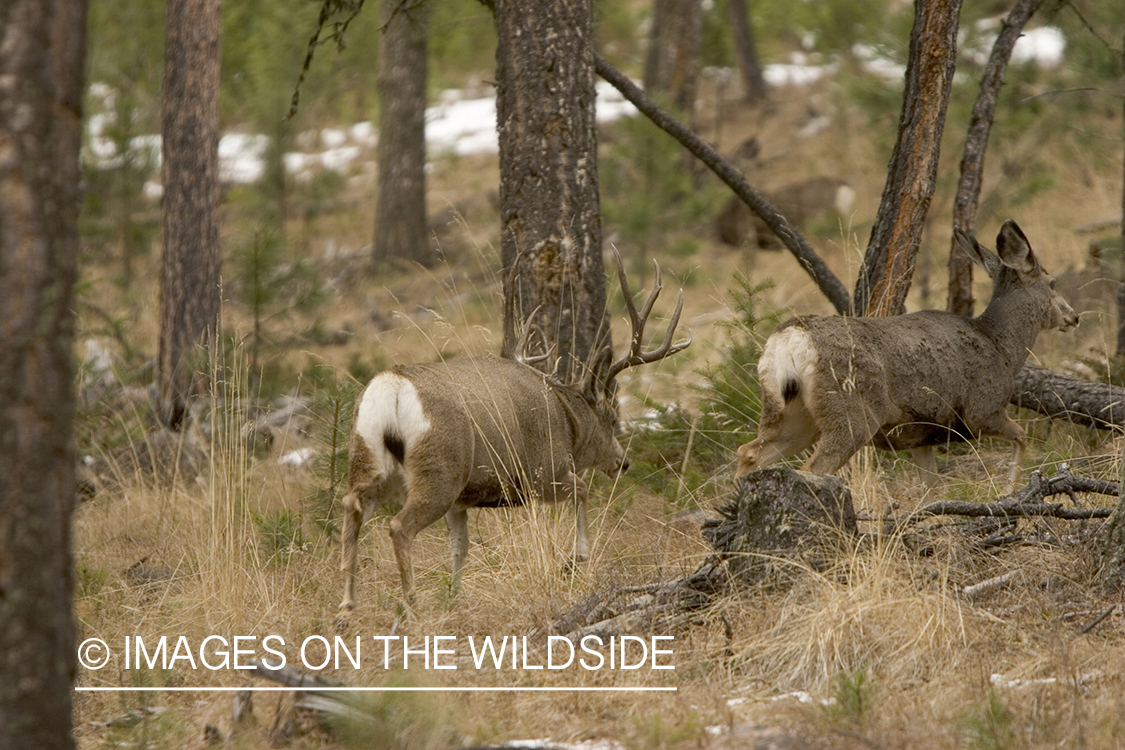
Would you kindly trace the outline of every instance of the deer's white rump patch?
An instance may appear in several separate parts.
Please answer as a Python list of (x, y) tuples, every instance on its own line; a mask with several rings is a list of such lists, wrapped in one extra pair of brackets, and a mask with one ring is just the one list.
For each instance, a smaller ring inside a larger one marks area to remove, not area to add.
[(808, 387), (812, 380), (819, 357), (813, 339), (805, 329), (793, 325), (768, 338), (759, 362), (759, 382), (763, 388), (769, 388), (780, 398), (786, 390), (786, 383), (794, 381), (801, 387)]
[(394, 469), (394, 460), (385, 446), (388, 437), (399, 440), (408, 455), (412, 448), (431, 428), (431, 424), (425, 413), (415, 385), (409, 380), (391, 372), (385, 372), (375, 377), (363, 392), (353, 428), (370, 448), (385, 477)]

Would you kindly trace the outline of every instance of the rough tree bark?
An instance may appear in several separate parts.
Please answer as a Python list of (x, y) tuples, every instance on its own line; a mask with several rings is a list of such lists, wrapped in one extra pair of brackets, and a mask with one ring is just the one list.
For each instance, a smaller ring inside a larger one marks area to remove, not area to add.
[(854, 294), (855, 311), (865, 315), (893, 315), (905, 312), (905, 298), (909, 289), (927, 212), (934, 189), (946, 110), (954, 69), (957, 31), (961, 0), (917, 0), (912, 30), (903, 105), (896, 144), (890, 161), (887, 180)]
[(850, 297), (845, 287), (804, 239), (800, 233), (769, 201), (762, 193), (751, 186), (740, 172), (697, 135), (656, 104), (627, 77), (602, 58), (595, 55), (596, 72), (619, 91), (655, 124), (678, 141), (708, 167), (742, 199), (770, 228), (796, 258), (840, 315), (848, 315), (851, 309)]
[(501, 248), (505, 296), (504, 353), (510, 356), (518, 340), (519, 324), (536, 309), (534, 324), (544, 334), (548, 348), (554, 346), (559, 376), (572, 381), (580, 376), (586, 363), (610, 341), (601, 232), (594, 105), (593, 0), (558, 3), (547, 0), (497, 0), (492, 4), (497, 32), (497, 101), (500, 159)]
[[(1121, 247), (1122, 261), (1120, 268), (1120, 278), (1121, 284), (1118, 288), (1117, 299), (1118, 325), (1116, 347), (1116, 355), (1120, 357), (1125, 356), (1125, 170), (1123, 170), (1122, 211), (1121, 227), (1122, 243)], [(1125, 50), (1122, 55), (1123, 77), (1125, 83)]]
[[(970, 236), (975, 235), (975, 222), (983, 176), (985, 154), (989, 135), (1004, 74), (1012, 52), (1025, 24), (1044, 0), (1018, 0), (1003, 22), (1001, 31), (993, 45), (981, 82), (980, 90), (972, 111), (960, 168), (960, 178), (954, 203), (953, 227), (964, 231)], [(953, 239), (949, 256), (948, 266), (949, 272), (947, 310), (967, 317), (973, 315), (972, 262)]]
[[(1125, 587), (1125, 460), (1123, 460), (1121, 488), (1116, 507), (1099, 542), (1099, 553), (1101, 564), (1099, 578), (1104, 589), (1113, 590)], [(1119, 357), (1125, 354), (1125, 284), (1118, 289), (1118, 328), (1116, 353)], [(1122, 202), (1122, 252), (1125, 256), (1125, 181), (1123, 181)], [(1125, 72), (1125, 53), (1123, 51), (1122, 64)], [(1125, 270), (1122, 277), (1125, 281)], [(1125, 263), (1121, 267), (1125, 269)]]
[(645, 92), (665, 92), (679, 111), (690, 121), (694, 111), (700, 65), (700, 51), (702, 36), (702, 0), (655, 0), (649, 45), (643, 76)]
[(71, 298), (78, 248), (77, 219), (86, 16), (86, 0), (7, 0), (0, 4), (0, 645), (0, 748), (73, 748), (71, 729), (72, 689), (75, 667), (70, 540), (70, 517), (75, 494), (74, 457), (71, 439), (74, 402), (71, 387), (73, 324)]
[(221, 0), (168, 0), (162, 113), (163, 149), (163, 258), (161, 284), (159, 357), (158, 362), (158, 413), (162, 422), (175, 430), (181, 426), (190, 398), (204, 391), (207, 375), (198, 371), (197, 347), (209, 347), (216, 341), (220, 308), (218, 137), (218, 99), (220, 60)]
[(1034, 410), (1053, 419), (1064, 419), (1082, 425), (1103, 429), (1119, 429), (1125, 425), (1125, 388), (1082, 380), (1030, 364), (1025, 364), (1017, 376), (1014, 393), (1009, 401), (1014, 405)]
[(428, 0), (383, 0), (379, 9), (383, 33), (379, 54), (379, 91), (380, 101), (376, 219), (372, 260), (378, 265), (394, 260), (405, 260), (431, 266), (437, 262), (438, 254), (430, 242), (426, 223), (425, 142), (425, 123), (428, 32), (427, 28)]
[(765, 99), (768, 91), (763, 72), (757, 53), (752, 23), (749, 13), (747, 0), (730, 0), (728, 9), (736, 59), (743, 82), (744, 98), (747, 102), (754, 103)]

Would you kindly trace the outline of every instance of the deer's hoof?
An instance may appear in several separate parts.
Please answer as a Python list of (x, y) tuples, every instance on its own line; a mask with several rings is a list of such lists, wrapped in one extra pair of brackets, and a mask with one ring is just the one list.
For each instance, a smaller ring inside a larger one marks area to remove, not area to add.
[(355, 605), (351, 602), (346, 602), (341, 604), (337, 615), (334, 620), (334, 630), (341, 634), (346, 633), (349, 628), (352, 617), (354, 613)]

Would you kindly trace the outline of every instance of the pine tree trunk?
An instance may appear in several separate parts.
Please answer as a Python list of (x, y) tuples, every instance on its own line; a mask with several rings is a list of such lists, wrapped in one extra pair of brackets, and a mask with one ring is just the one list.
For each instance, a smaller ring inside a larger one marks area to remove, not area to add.
[(643, 79), (645, 89), (650, 95), (658, 91), (668, 94), (675, 107), (690, 121), (694, 112), (700, 68), (700, 52), (702, 33), (702, 0), (654, 0), (654, 13)]
[(757, 54), (753, 28), (746, 0), (729, 0), (729, 12), (735, 55), (743, 82), (744, 97), (747, 102), (756, 102), (766, 99), (767, 89), (762, 68)]
[(501, 247), (505, 297), (504, 352), (512, 355), (524, 319), (538, 307), (534, 323), (544, 335), (547, 348), (555, 347), (561, 377), (572, 380), (580, 376), (584, 364), (610, 342), (606, 309), (605, 272), (602, 251), (594, 110), (594, 58), (592, 46), (593, 0), (558, 3), (548, 0), (498, 0), (493, 4), (497, 34), (497, 99), (500, 160)]
[(898, 130), (898, 139), (890, 162), (886, 184), (854, 295), (855, 311), (867, 315), (892, 315), (904, 312), (906, 295), (909, 289), (927, 212), (934, 190), (946, 110), (954, 69), (957, 32), (961, 0), (917, 0), (911, 36), (903, 108)]
[[(1122, 223), (1121, 227), (1122, 241), (1121, 249), (1122, 259), (1120, 269), (1122, 284), (1118, 287), (1117, 298), (1118, 325), (1116, 347), (1116, 355), (1120, 357), (1125, 356), (1125, 171), (1123, 171), (1122, 210)], [(1125, 69), (1125, 51), (1123, 51), (1122, 58), (1123, 71)]]
[[(1099, 544), (1099, 551), (1102, 565), (1099, 577), (1103, 587), (1110, 590), (1118, 590), (1125, 586), (1125, 460), (1122, 460), (1122, 476), (1121, 489), (1116, 508), (1107, 525)], [(1125, 283), (1119, 288), (1117, 299), (1118, 313), (1117, 356), (1125, 355)], [(1122, 202), (1122, 253), (1125, 254), (1125, 183), (1123, 183)], [(1125, 65), (1125, 51), (1121, 62)], [(1125, 269), (1124, 262), (1121, 269)]]
[(437, 262), (438, 256), (429, 239), (426, 221), (425, 144), (425, 124), (428, 32), (427, 28), (428, 0), (412, 0), (408, 2), (380, 2), (380, 23), (384, 29), (379, 52), (379, 91), (380, 101), (376, 220), (372, 260), (378, 265), (394, 260), (404, 260), (430, 267)]
[(0, 748), (72, 748), (72, 687), (75, 671), (75, 636), (71, 613), (72, 592), (70, 538), (70, 517), (75, 495), (71, 356), (74, 327), (71, 298), (78, 250), (77, 218), (86, 15), (85, 0), (6, 0), (0, 4), (0, 188), (0, 378), (0, 722)]
[[(994, 44), (981, 81), (980, 90), (973, 108), (960, 167), (960, 178), (954, 205), (953, 226), (971, 236), (975, 235), (975, 222), (983, 176), (985, 152), (1003, 77), (1012, 52), (1026, 22), (1044, 0), (1018, 0), (1003, 23), (1003, 27)], [(973, 315), (972, 275), (972, 262), (953, 240), (948, 263), (949, 273), (947, 310), (967, 317)]]
[(180, 427), (191, 397), (205, 391), (208, 374), (201, 355), (216, 343), (220, 308), (218, 128), (221, 10), (220, 0), (168, 0), (167, 11), (163, 102), (163, 255), (160, 311), (161, 319), (158, 367), (159, 415), (163, 423), (176, 430)]

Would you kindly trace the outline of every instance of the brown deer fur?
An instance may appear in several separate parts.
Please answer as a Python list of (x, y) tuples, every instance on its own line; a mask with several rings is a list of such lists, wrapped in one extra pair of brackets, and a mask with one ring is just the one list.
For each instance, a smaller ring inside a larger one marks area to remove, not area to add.
[(898, 450), (909, 449), (930, 479), (936, 469), (932, 445), (988, 436), (1010, 439), (1014, 446), (1010, 483), (1016, 481), (1027, 442), (1025, 433), (1007, 414), (1006, 407), (1018, 372), (1040, 331), (1050, 329), (1070, 330), (1078, 323), (1077, 315), (1053, 289), (1053, 278), (1043, 270), (1018, 225), (1008, 220), (997, 237), (999, 257), (962, 234), (957, 241), (994, 279), (991, 303), (980, 316), (972, 319), (936, 310), (891, 317), (800, 317), (785, 322), (768, 339), (758, 365), (763, 404), (757, 439), (738, 448), (738, 476), (743, 475), (816, 445), (803, 469), (824, 474), (837, 472), (860, 448), (869, 443)]
[(413, 539), (423, 529), (445, 516), (448, 527), (455, 585), (468, 552), (467, 509), (521, 504), (528, 500), (573, 502), (576, 513), (576, 557), (582, 561), (588, 554), (586, 505), (589, 491), (580, 474), (591, 467), (612, 475), (626, 467), (625, 452), (615, 437), (617, 411), (612, 382), (623, 369), (663, 358), (686, 347), (691, 339), (673, 344), (673, 335), (682, 307), (682, 292), (660, 348), (645, 353), (640, 350), (644, 326), (660, 288), (659, 267), (654, 287), (642, 312), (637, 313), (618, 257), (618, 269), (634, 331), (630, 355), (609, 365), (609, 348), (600, 352), (581, 385), (563, 384), (522, 362), (491, 356), (396, 367), (375, 377), (358, 397), (353, 420), (349, 461), (350, 491), (343, 501), (342, 564), (345, 580), (342, 614), (354, 608), (358, 539), (361, 526), (375, 509), (393, 498), (405, 498), (402, 508), (389, 525), (407, 607), (414, 605), (414, 586), (411, 555)]

